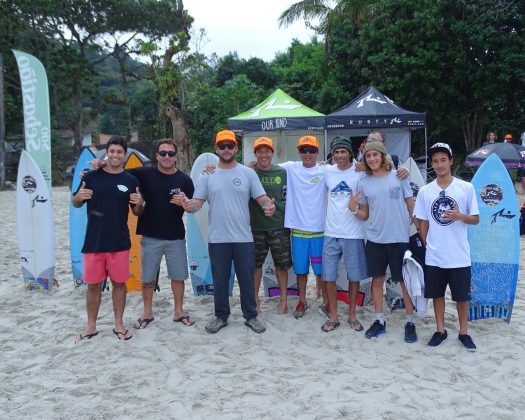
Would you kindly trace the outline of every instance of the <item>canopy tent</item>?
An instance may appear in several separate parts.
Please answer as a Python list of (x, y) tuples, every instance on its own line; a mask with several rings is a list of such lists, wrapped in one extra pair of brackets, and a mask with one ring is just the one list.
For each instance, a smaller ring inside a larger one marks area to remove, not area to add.
[(234, 117), (228, 119), (229, 128), (238, 133), (242, 134), (243, 154), (243, 162), (249, 162), (255, 159), (253, 152), (253, 142), (259, 137), (264, 136), (273, 139), (275, 151), (273, 160), (275, 164), (291, 160), (298, 160), (298, 156), (296, 146), (298, 138), (307, 134), (317, 135), (321, 145), (320, 156), (324, 156), (324, 131), (325, 115), (307, 107), (285, 93), (281, 89), (277, 89), (269, 97), (253, 108)]
[(426, 113), (419, 113), (406, 110), (397, 105), (390, 99), (372, 86), (356, 98), (335, 112), (329, 114), (325, 117), (328, 145), (335, 136), (345, 136), (359, 140), (366, 136), (371, 129), (379, 129), (385, 134), (387, 150), (391, 154), (397, 155), (404, 161), (410, 156), (411, 144), (411, 131), (421, 128), (425, 129), (425, 152), (427, 148), (426, 127)]

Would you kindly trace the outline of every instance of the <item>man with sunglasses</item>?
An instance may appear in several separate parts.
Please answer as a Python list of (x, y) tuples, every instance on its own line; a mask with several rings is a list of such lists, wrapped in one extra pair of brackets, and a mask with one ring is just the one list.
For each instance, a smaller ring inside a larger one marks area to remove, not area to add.
[[(174, 301), (174, 310), (173, 321), (191, 327), (195, 321), (183, 310), (183, 301), (185, 289), (185, 281), (188, 277), (188, 270), (184, 223), (182, 219), (184, 212), (182, 205), (183, 197), (193, 197), (194, 186), (190, 177), (177, 169), (176, 164), (177, 144), (171, 139), (162, 139), (157, 142), (156, 149), (156, 167), (145, 167), (129, 169), (130, 173), (139, 179), (145, 203), (144, 211), (138, 219), (137, 228), (137, 234), (142, 235), (141, 244), (141, 251), (143, 310), (142, 314), (132, 326), (137, 329), (145, 329), (154, 319), (152, 304), (154, 290), (162, 256), (165, 258)], [(102, 167), (106, 165), (103, 161), (95, 160), (91, 163), (96, 167)]]
[(444, 323), (445, 303), (445, 292), (448, 283), (452, 299), (456, 304), (460, 328), (458, 338), (465, 348), (471, 351), (476, 350), (476, 346), (468, 333), (468, 312), (471, 284), (471, 268), (470, 249), (467, 237), (467, 224), (475, 225), (479, 223), (479, 211), (474, 187), (469, 183), (452, 176), (451, 169), (453, 161), (451, 147), (445, 143), (436, 143), (429, 150), (429, 157), (437, 177), (434, 181), (421, 188), (418, 194), (413, 215), (419, 220), (420, 234), (426, 245), (425, 266), (425, 298), (432, 298), (437, 329), (428, 343), (432, 347), (439, 346), (448, 336)]
[[(285, 210), (285, 227), (291, 228), (292, 256), (294, 272), (296, 273), (299, 292), (299, 301), (294, 312), (294, 317), (298, 319), (303, 317), (308, 308), (306, 297), (307, 278), (311, 264), (319, 285), (322, 272), (322, 255), (327, 197), (325, 184), (326, 168), (316, 163), (320, 147), (317, 137), (309, 135), (300, 138), (297, 144), (301, 162), (287, 162), (281, 165), (287, 170), (287, 196)], [(325, 295), (322, 300), (327, 300)]]
[(252, 197), (264, 210), (264, 214), (269, 217), (275, 213), (275, 205), (267, 195), (255, 171), (236, 162), (235, 157), (238, 150), (236, 135), (231, 130), (224, 130), (217, 133), (215, 143), (215, 151), (219, 158), (219, 164), (213, 173), (202, 173), (199, 179), (192, 199), (185, 198), (182, 205), (186, 211), (193, 213), (201, 208), (206, 200), (209, 204), (209, 253), (212, 271), (214, 290), (215, 317), (206, 324), (205, 329), (212, 334), (227, 326), (230, 314), (229, 297), (229, 283), (232, 261), (240, 290), (241, 308), (246, 325), (257, 333), (263, 333), (267, 328), (257, 317), (254, 284), (254, 271), (255, 267), (254, 244), (250, 224), (249, 201)]

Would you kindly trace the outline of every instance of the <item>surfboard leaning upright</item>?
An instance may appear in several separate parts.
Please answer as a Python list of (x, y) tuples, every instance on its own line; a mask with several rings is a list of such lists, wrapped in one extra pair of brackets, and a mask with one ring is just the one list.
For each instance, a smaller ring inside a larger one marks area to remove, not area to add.
[(519, 221), (519, 212), (514, 185), (505, 166), (499, 157), (494, 154), (487, 158), (477, 171), (472, 181), (475, 191), (480, 213), (480, 224), (468, 227), (468, 237), (471, 250), (472, 270), (471, 300), (469, 306), (469, 320), (489, 318), (503, 318), (506, 322), (510, 322), (515, 297), (518, 275), (520, 244)]
[[(81, 251), (84, 242), (87, 224), (87, 206), (85, 205), (79, 208), (75, 208), (70, 202), (70, 250), (72, 270), (74, 286), (78, 287), (84, 284), (82, 276), (83, 272), (83, 255)], [(71, 187), (71, 196), (76, 192), (80, 185), (82, 177), (86, 172), (93, 168), (87, 163), (96, 158), (89, 148), (85, 148), (81, 153), (76, 164)]]
[(23, 149), (20, 158), (17, 177), (16, 208), (17, 232), (19, 243), (23, 280), (26, 287), (31, 290), (36, 289), (51, 290), (53, 283), (55, 271), (55, 246), (53, 212), (49, 189), (38, 166), (29, 154)]
[[(209, 206), (206, 201), (202, 208), (194, 214), (190, 213), (186, 213), (186, 227), (188, 258), (192, 286), (194, 295), (213, 295), (214, 291), (211, 267), (208, 251), (208, 214)], [(191, 169), (190, 176), (195, 186), (204, 168), (209, 164), (217, 165), (219, 161), (218, 157), (214, 154), (210, 153), (203, 153), (197, 157)], [(230, 280), (230, 296), (232, 293), (233, 287), (234, 273), (232, 268), (232, 274)]]

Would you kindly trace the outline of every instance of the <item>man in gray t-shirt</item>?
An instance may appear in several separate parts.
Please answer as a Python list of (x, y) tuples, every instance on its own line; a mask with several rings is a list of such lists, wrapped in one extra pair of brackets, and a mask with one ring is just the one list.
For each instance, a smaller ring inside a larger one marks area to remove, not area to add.
[(251, 197), (263, 208), (266, 216), (272, 216), (275, 211), (275, 206), (272, 200), (267, 197), (255, 171), (236, 162), (235, 157), (238, 150), (235, 134), (227, 129), (216, 134), (215, 151), (219, 158), (219, 163), (213, 174), (201, 174), (192, 199), (184, 198), (183, 207), (188, 212), (193, 213), (199, 210), (206, 200), (209, 204), (209, 252), (214, 288), (215, 317), (204, 326), (208, 332), (215, 333), (225, 326), (230, 313), (229, 298), (229, 280), (233, 261), (240, 291), (241, 307), (246, 325), (259, 334), (267, 329), (257, 317), (253, 275), (255, 266), (254, 245), (250, 226), (249, 201)]

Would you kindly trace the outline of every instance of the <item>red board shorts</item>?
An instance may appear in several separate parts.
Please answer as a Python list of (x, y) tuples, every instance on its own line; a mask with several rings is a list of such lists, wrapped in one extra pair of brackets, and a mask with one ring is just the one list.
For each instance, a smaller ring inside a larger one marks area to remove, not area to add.
[(95, 284), (100, 283), (105, 280), (109, 276), (115, 283), (124, 283), (130, 278), (129, 265), (129, 250), (123, 250), (125, 251), (113, 252), (84, 253), (83, 270), (83, 281), (88, 284)]

